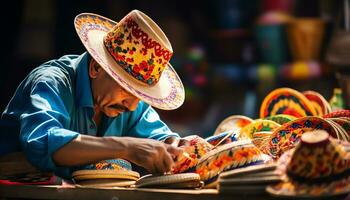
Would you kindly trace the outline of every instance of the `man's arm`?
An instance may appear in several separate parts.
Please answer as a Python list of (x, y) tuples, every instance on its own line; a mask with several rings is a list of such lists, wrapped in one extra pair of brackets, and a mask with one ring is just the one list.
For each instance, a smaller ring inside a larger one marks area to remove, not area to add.
[(144, 167), (149, 171), (154, 173), (161, 172), (169, 172), (175, 163), (172, 159), (172, 155), (178, 156), (182, 151), (182, 150), (170, 145), (151, 139), (145, 139), (126, 137), (97, 137), (85, 135), (80, 135), (56, 151), (53, 155), (54, 160), (57, 165), (68, 166), (74, 166), (97, 162), (101, 160), (117, 158), (122, 158)]
[(68, 107), (75, 103), (72, 97), (72, 89), (64, 73), (57, 68), (47, 69), (42, 68), (29, 76), (22, 82), (5, 113), (8, 115), (13, 115), (18, 117), (20, 124), (20, 141), (22, 149), (26, 154), (29, 161), (35, 166), (44, 171), (54, 171), (56, 174), (65, 178), (69, 178), (70, 170), (66, 166), (73, 166), (91, 163), (102, 160), (112, 158), (123, 158), (135, 163), (146, 168), (151, 172), (163, 172), (168, 171), (172, 164), (170, 153), (176, 154), (180, 150), (168, 146), (163, 143), (153, 140), (122, 137), (124, 138), (111, 137), (103, 138), (84, 135), (67, 129), (71, 123), (70, 114), (73, 111)]
[(125, 137), (107, 137), (103, 138), (85, 135), (65, 129), (63, 124), (68, 124), (70, 116), (62, 98), (63, 93), (67, 92), (65, 87), (59, 88), (59, 83), (52, 83), (48, 80), (45, 82), (37, 82), (31, 91), (30, 102), (26, 109), (31, 111), (21, 115), (21, 136), (22, 144), (32, 162), (36, 164), (39, 168), (53, 171), (62, 166), (66, 167), (87, 164), (106, 159), (119, 158), (123, 158), (144, 167), (151, 172), (165, 172), (169, 171), (173, 165), (172, 154), (179, 154), (180, 150), (176, 148), (158, 141), (150, 139), (144, 139)]

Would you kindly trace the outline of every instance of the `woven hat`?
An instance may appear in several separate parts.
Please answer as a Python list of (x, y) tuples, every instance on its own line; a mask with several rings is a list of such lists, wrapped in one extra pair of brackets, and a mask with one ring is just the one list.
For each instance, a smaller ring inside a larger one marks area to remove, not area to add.
[(243, 140), (239, 141), (235, 141), (231, 143), (225, 144), (214, 149), (209, 152), (199, 160), (197, 165), (195, 167), (195, 173), (198, 173), (207, 188), (216, 187), (218, 175), (222, 172), (234, 169), (241, 168), (262, 163), (269, 161), (269, 156), (263, 154), (259, 149), (248, 140)]
[(271, 120), (262, 119), (258, 119), (256, 120), (255, 120), (251, 123), (247, 125), (240, 130), (240, 133), (239, 138), (248, 138), (253, 139), (256, 132), (267, 131), (272, 131), (280, 127), (280, 126), (278, 123)]
[(178, 156), (175, 161), (175, 165), (172, 171), (174, 173), (180, 173), (184, 172), (193, 171), (195, 166), (196, 166), (200, 159), (210, 151), (212, 150), (213, 146), (209, 142), (202, 138), (196, 135), (190, 135), (183, 138), (189, 141), (189, 146), (184, 147), (183, 149), (184, 153)]
[(217, 127), (213, 135), (217, 135), (222, 133), (236, 129), (240, 130), (242, 128), (254, 121), (250, 118), (245, 116), (239, 115), (233, 115), (224, 119)]
[(279, 170), (287, 177), (283, 182), (267, 187), (267, 192), (273, 195), (282, 197), (303, 198), (328, 197), (349, 193), (350, 191), (350, 162), (349, 143), (330, 137), (326, 131), (322, 130), (317, 130), (305, 133), (301, 137), (301, 141), (295, 148), (290, 150), (283, 154), (279, 160)]
[(332, 118), (343, 117), (350, 118), (350, 110), (337, 110), (323, 116), (323, 118)]
[(122, 19), (118, 23), (107, 18), (91, 13), (83, 13), (76, 16), (74, 23), (78, 35), (89, 53), (112, 78), (120, 85), (135, 96), (149, 104), (160, 109), (169, 110), (178, 108), (184, 101), (184, 88), (180, 79), (175, 71), (169, 62), (173, 53), (172, 46), (164, 33), (153, 20), (143, 13), (137, 10), (133, 10)]
[(260, 118), (265, 118), (269, 116), (273, 116), (279, 114), (284, 114), (291, 115), (297, 117), (313, 116), (317, 115), (315, 109), (309, 100), (301, 93), (293, 89), (289, 88), (278, 88), (269, 93), (265, 98), (262, 103), (260, 109)]
[(275, 159), (279, 158), (283, 153), (291, 149), (297, 145), (303, 133), (318, 129), (325, 130), (330, 134), (335, 137), (337, 136), (334, 128), (329, 122), (322, 118), (313, 116), (306, 116), (308, 117), (299, 118), (284, 124), (280, 127), (274, 130), (269, 139), (267, 150), (262, 152), (266, 153)]
[(317, 113), (318, 116), (322, 116), (331, 112), (331, 108), (329, 102), (319, 93), (318, 92), (309, 90), (310, 91), (305, 91), (301, 93), (311, 102), (311, 103), (315, 109)]
[(140, 188), (146, 187), (151, 188), (170, 188), (174, 189), (185, 188), (199, 188), (203, 186), (203, 182), (201, 180), (200, 182), (200, 177), (198, 174), (194, 173), (181, 173), (179, 174), (154, 175), (150, 174), (149, 174), (142, 177), (136, 182), (135, 187)]
[(131, 170), (131, 165), (128, 161), (121, 159), (113, 159), (111, 160), (107, 160), (101, 161), (97, 163), (88, 165), (81, 168), (72, 173), (72, 177), (76, 184), (83, 186), (100, 187), (108, 187), (125, 186), (129, 186), (134, 184), (140, 177), (139, 173)]
[(282, 125), (286, 123), (294, 120), (297, 119), (295, 116), (284, 114), (276, 114), (278, 115), (269, 116), (265, 118), (265, 119), (277, 122), (278, 124)]

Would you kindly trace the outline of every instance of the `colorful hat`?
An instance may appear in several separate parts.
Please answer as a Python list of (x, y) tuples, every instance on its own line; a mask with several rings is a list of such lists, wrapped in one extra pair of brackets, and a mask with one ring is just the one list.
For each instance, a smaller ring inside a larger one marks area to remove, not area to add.
[(132, 171), (131, 165), (128, 161), (121, 159), (113, 159), (111, 160), (107, 160), (101, 161), (97, 163), (85, 166), (78, 170), (72, 173), (73, 180), (79, 185), (84, 186), (91, 186), (98, 187), (102, 186), (106, 187), (117, 186), (129, 186), (134, 184), (136, 180), (140, 178), (139, 172)]
[(118, 23), (107, 18), (91, 13), (83, 13), (76, 16), (74, 23), (78, 35), (89, 53), (115, 81), (132, 94), (149, 104), (160, 109), (169, 110), (178, 108), (184, 101), (184, 88), (180, 79), (169, 62), (173, 53), (171, 45), (169, 41), (163, 32), (153, 20), (143, 13), (137, 10), (133, 10), (122, 19)]
[(169, 188), (173, 189), (186, 188), (199, 188), (203, 186), (203, 182), (201, 180), (200, 182), (200, 177), (198, 174), (194, 173), (181, 173), (179, 174), (175, 174), (155, 175), (149, 174), (142, 177), (135, 183), (135, 187), (140, 188)]
[(238, 129), (239, 130), (254, 121), (248, 117), (240, 115), (233, 115), (229, 117), (228, 117), (221, 122), (216, 129), (213, 135), (217, 135), (224, 132), (229, 131), (236, 129)]
[(313, 116), (317, 115), (315, 110), (311, 103), (304, 95), (297, 91), (290, 88), (279, 88), (269, 93), (265, 98), (260, 108), (260, 118), (264, 118), (275, 115), (280, 114), (286, 114), (291, 115), (296, 117)]
[(192, 135), (184, 137), (184, 139), (188, 140), (190, 144), (183, 149), (184, 153), (176, 158), (175, 163), (175, 167), (174, 167), (172, 172), (175, 173), (180, 173), (184, 172), (193, 171), (193, 167), (195, 167), (199, 160), (210, 151), (212, 150), (213, 146), (204, 139), (196, 135)]
[(334, 118), (343, 117), (350, 118), (350, 110), (337, 110), (323, 116), (323, 118)]
[(342, 141), (331, 138), (327, 132), (322, 130), (316, 130), (302, 135), (301, 140), (297, 147), (283, 154), (279, 161), (279, 170), (285, 174), (286, 178), (283, 182), (267, 187), (267, 192), (278, 197), (284, 197), (301, 198), (332, 197), (338, 195), (346, 194), (350, 192), (350, 154), (348, 150), (349, 143), (346, 144)]
[(273, 121), (278, 123), (278, 124), (282, 125), (290, 121), (297, 119), (295, 116), (283, 114), (276, 114), (278, 115), (269, 116), (265, 118), (265, 119)]
[(195, 168), (195, 173), (198, 173), (200, 175), (201, 179), (205, 183), (205, 187), (212, 187), (216, 186), (218, 175), (222, 172), (233, 169), (245, 167), (265, 162), (270, 159), (268, 156), (261, 153), (259, 149), (248, 140), (240, 140), (242, 141), (237, 141), (220, 146), (206, 154), (205, 156), (201, 158)]
[(269, 120), (268, 120), (259, 119), (254, 121), (240, 130), (240, 133), (239, 138), (247, 138), (252, 139), (253, 137), (255, 132), (268, 131), (272, 131), (280, 127), (281, 125), (273, 121)]
[(269, 154), (270, 141), (271, 135), (274, 133), (271, 131), (262, 131), (258, 132), (255, 132), (252, 139), (251, 140), (254, 145), (261, 151), (265, 154)]
[(280, 157), (283, 153), (292, 148), (296, 146), (300, 138), (303, 133), (317, 129), (325, 130), (335, 137), (337, 135), (332, 125), (327, 121), (321, 118), (312, 116), (308, 116), (291, 121), (283, 125), (279, 128), (274, 131), (269, 140), (268, 149), (266, 153), (276, 159)]
[(315, 91), (305, 91), (301, 93), (311, 102), (311, 103), (314, 107), (317, 113), (317, 116), (322, 116), (331, 112), (331, 108), (328, 102), (322, 95)]

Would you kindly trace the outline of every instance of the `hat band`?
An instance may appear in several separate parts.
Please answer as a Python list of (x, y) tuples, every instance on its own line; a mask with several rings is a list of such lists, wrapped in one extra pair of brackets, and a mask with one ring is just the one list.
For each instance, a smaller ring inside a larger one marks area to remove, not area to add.
[(350, 168), (338, 174), (335, 174), (330, 176), (315, 178), (309, 178), (300, 176), (288, 171), (287, 172), (288, 177), (295, 181), (300, 183), (304, 183), (312, 185), (319, 185), (336, 181), (346, 178), (348, 178), (350, 175)]

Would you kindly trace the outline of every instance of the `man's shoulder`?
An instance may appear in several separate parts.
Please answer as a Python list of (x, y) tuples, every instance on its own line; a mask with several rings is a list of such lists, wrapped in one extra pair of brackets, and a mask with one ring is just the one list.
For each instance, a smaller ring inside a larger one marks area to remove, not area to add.
[(29, 75), (29, 79), (38, 81), (43, 80), (62, 80), (67, 81), (73, 78), (74, 78), (76, 69), (76, 63), (79, 58), (80, 55), (66, 55), (57, 59), (53, 59), (46, 62), (40, 65), (32, 70)]
[(46, 62), (40, 65), (39, 67), (44, 67), (48, 68), (53, 67), (57, 67), (61, 69), (69, 70), (70, 69), (74, 70), (76, 66), (77, 60), (79, 59), (80, 55), (65, 55), (57, 59), (53, 59)]

